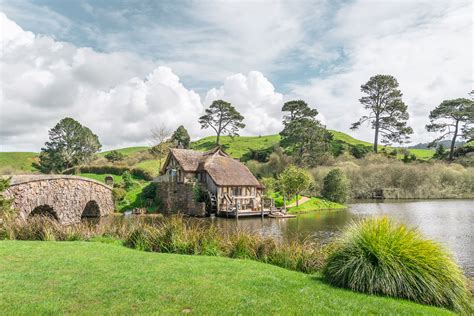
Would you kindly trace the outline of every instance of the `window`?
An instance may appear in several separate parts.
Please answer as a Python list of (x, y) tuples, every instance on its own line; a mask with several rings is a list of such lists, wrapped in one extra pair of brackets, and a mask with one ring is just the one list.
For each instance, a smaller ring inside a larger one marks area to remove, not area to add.
[(242, 194), (242, 188), (238, 187), (234, 187), (233, 186), (232, 191), (233, 196), (241, 196)]

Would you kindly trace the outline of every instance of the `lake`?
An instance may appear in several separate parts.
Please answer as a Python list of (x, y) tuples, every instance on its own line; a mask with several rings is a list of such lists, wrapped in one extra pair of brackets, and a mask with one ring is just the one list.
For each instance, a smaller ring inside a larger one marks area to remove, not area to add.
[(341, 229), (355, 220), (366, 217), (386, 215), (406, 224), (418, 227), (427, 237), (443, 243), (451, 250), (455, 258), (469, 277), (474, 276), (474, 200), (420, 200), (404, 201), (376, 202), (359, 202), (350, 204), (348, 209), (325, 211), (320, 211), (298, 215), (296, 218), (285, 219), (267, 218), (241, 218), (237, 220), (213, 217), (209, 219), (222, 230), (230, 230), (241, 229), (281, 239), (306, 238), (314, 238), (322, 242), (326, 243), (339, 234)]

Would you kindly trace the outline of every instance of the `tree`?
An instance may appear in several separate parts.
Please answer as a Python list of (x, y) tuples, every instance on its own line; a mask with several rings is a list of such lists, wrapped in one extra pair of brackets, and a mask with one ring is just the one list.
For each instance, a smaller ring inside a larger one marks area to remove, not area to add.
[(426, 129), (430, 132), (439, 132), (443, 133), (431, 143), (432, 146), (444, 138), (451, 137), (451, 142), (449, 156), (449, 160), (452, 161), (457, 137), (458, 138), (469, 139), (473, 137), (474, 131), (473, 123), (474, 121), (474, 101), (464, 98), (457, 98), (459, 99), (445, 100), (433, 110), (431, 111), (429, 117), (431, 123), (426, 125)]
[(447, 154), (443, 144), (440, 143), (436, 148), (436, 150), (433, 156), (434, 159), (443, 160), (446, 158)]
[(115, 162), (122, 161), (125, 157), (126, 156), (122, 153), (116, 150), (114, 150), (108, 153), (104, 156), (109, 162)]
[(41, 149), (39, 166), (41, 171), (49, 173), (52, 172), (60, 172), (71, 167), (90, 162), (93, 158), (93, 154), (99, 151), (101, 146), (97, 135), (93, 134), (91, 130), (78, 122), (71, 118), (64, 118), (49, 131), (49, 141), (45, 143), (45, 147)]
[(407, 126), (407, 122), (409, 115), (407, 111), (407, 107), (402, 100), (402, 92), (398, 89), (399, 85), (396, 79), (390, 75), (377, 75), (370, 78), (368, 82), (361, 86), (361, 91), (367, 95), (359, 99), (360, 103), (364, 106), (365, 109), (369, 110), (369, 114), (363, 116), (356, 122), (351, 125), (352, 130), (358, 129), (363, 122), (368, 122), (375, 131), (374, 142), (373, 146), (374, 152), (378, 152), (379, 135), (382, 139), (381, 142), (385, 144), (389, 144), (393, 142), (402, 143), (408, 140), (413, 131), (411, 127)]
[(316, 118), (318, 111), (309, 107), (303, 100), (293, 100), (285, 103), (282, 108), (282, 112), (289, 112), (284, 117), (283, 121), (284, 129), (279, 133), (282, 137), (281, 144), (285, 147), (287, 147), (295, 158), (297, 162), (306, 163), (310, 165), (314, 165), (318, 156), (327, 152), (329, 148), (329, 145), (332, 140), (332, 134), (328, 132), (324, 126)]
[(223, 134), (227, 134), (231, 136), (238, 136), (238, 130), (244, 128), (245, 124), (243, 123), (244, 117), (229, 103), (225, 101), (221, 100), (216, 100), (211, 104), (209, 108), (205, 110), (205, 114), (198, 119), (202, 129), (206, 129), (210, 127), (215, 131), (217, 135), (216, 142), (217, 145), (220, 145), (220, 136)]
[(151, 147), (150, 152), (158, 158), (159, 162), (159, 168), (161, 171), (161, 166), (162, 160), (167, 153), (171, 145), (169, 141), (170, 136), (171, 132), (164, 124), (160, 123), (151, 129)]
[[(296, 167), (296, 166), (291, 165), (286, 169), (284, 170), (280, 176), (279, 181), (279, 187), (282, 191), (284, 197), (289, 198), (297, 196), (296, 202), (296, 206), (298, 206), (298, 195), (305, 190), (311, 185), (312, 181), (312, 177), (306, 169)], [(286, 203), (285, 206), (286, 209)]]
[(177, 130), (172, 134), (171, 138), (171, 142), (177, 147), (184, 148), (189, 148), (190, 142), (190, 137), (186, 129), (182, 125), (177, 128)]
[(330, 171), (324, 179), (322, 194), (323, 197), (331, 201), (339, 203), (345, 203), (347, 199), (348, 195), (348, 186), (347, 179), (341, 169), (335, 168)]

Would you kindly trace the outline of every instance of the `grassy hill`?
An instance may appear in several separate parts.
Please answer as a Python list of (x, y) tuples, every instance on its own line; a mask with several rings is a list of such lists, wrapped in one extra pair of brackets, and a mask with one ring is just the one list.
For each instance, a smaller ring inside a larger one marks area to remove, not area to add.
[(117, 151), (127, 156), (133, 155), (144, 151), (148, 150), (149, 147), (143, 146), (137, 146), (135, 147), (128, 147), (111, 150), (100, 152), (98, 155), (103, 157), (104, 156), (112, 151)]
[(318, 314), (325, 315), (353, 314), (448, 315), (449, 311), (402, 300), (361, 294), (332, 287), (323, 282), (319, 275), (309, 275), (253, 261), (204, 256), (192, 256), (155, 253), (133, 250), (119, 245), (90, 242), (0, 241), (0, 310), (6, 315), (53, 314), (112, 314), (169, 314), (192, 313), (199, 315), (259, 314), (304, 315)]
[(33, 167), (33, 163), (38, 161), (38, 154), (33, 152), (0, 152), (0, 174), (19, 173), (31, 173), (37, 170)]
[[(237, 137), (221, 136), (221, 143), (227, 152), (234, 158), (242, 158), (251, 151), (270, 149), (280, 141), (280, 135), (253, 136), (241, 136)], [(2, 152), (0, 155), (0, 173), (4, 174), (11, 173), (27, 173), (34, 172), (35, 168), (31, 164), (37, 160), (37, 154), (30, 152)], [(143, 158), (146, 154), (148, 147), (144, 146), (138, 146), (116, 149), (116, 150), (122, 153), (132, 160), (135, 158), (142, 157), (142, 159), (136, 159), (130, 166), (136, 168), (140, 168), (150, 172), (155, 173), (159, 170), (160, 160), (149, 158)], [(372, 144), (368, 142), (356, 139), (345, 133), (336, 131), (332, 131), (335, 140), (350, 146), (361, 145), (370, 147)], [(215, 144), (215, 136), (209, 136), (193, 142), (191, 146), (194, 149), (204, 151), (214, 148)], [(427, 149), (410, 149), (410, 152), (416, 155), (418, 159), (427, 160), (432, 157), (434, 151)], [(109, 151), (105, 151), (98, 154), (102, 159)], [(399, 158), (403, 157), (399, 154)]]

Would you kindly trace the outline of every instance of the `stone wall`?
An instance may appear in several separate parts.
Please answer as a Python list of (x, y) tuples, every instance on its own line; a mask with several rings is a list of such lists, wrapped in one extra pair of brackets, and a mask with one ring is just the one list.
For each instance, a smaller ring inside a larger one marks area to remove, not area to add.
[(180, 213), (192, 216), (197, 216), (201, 217), (206, 216), (205, 203), (197, 202), (194, 201), (194, 195), (193, 184), (191, 183), (161, 182), (163, 183), (157, 183), (157, 198), (161, 201), (164, 213), (175, 214)]
[(113, 212), (115, 207), (112, 194), (112, 189), (104, 184), (94, 180), (72, 176), (53, 176), (45, 175), (43, 176), (13, 176), (11, 180), (11, 185), (4, 193), (5, 197), (13, 199), (13, 207), (18, 210), (21, 217), (26, 219), (35, 208), (40, 208), (46, 206), (52, 208), (60, 223), (65, 224), (79, 223), (82, 217), (91, 215), (91, 205), (98, 206), (98, 212), (100, 216), (105, 216)]

